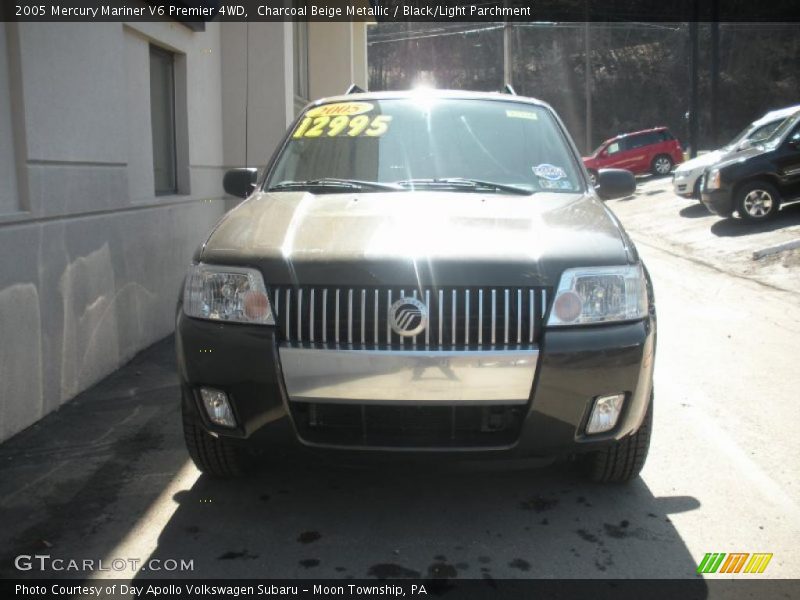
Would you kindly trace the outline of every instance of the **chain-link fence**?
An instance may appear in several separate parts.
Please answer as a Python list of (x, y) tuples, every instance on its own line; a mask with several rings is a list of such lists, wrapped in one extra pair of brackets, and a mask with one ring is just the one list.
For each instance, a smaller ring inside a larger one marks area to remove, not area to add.
[[(368, 53), (371, 90), (406, 89), (424, 82), (444, 89), (499, 90), (504, 82), (504, 34), (509, 36), (511, 80), (518, 93), (547, 101), (557, 109), (579, 146), (586, 152), (617, 133), (662, 125), (669, 126), (685, 145), (689, 140), (689, 118), (693, 69), (691, 27), (686, 23), (512, 23), (505, 29), (504, 23), (382, 23), (370, 28)], [(696, 111), (699, 149), (723, 144), (750, 122), (768, 110), (800, 102), (800, 28), (799, 24), (727, 23), (715, 24), (701, 23), (697, 25), (697, 64), (698, 91)]]

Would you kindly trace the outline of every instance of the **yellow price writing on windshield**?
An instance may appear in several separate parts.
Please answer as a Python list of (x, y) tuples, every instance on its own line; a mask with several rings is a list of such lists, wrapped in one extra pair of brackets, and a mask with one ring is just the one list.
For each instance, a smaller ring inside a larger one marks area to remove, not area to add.
[(293, 139), (306, 138), (333, 137), (342, 136), (357, 137), (362, 135), (370, 137), (380, 137), (386, 133), (392, 120), (392, 116), (386, 115), (380, 115), (373, 117), (363, 114), (353, 116), (345, 115), (330, 116), (326, 115), (304, 117), (292, 135)]

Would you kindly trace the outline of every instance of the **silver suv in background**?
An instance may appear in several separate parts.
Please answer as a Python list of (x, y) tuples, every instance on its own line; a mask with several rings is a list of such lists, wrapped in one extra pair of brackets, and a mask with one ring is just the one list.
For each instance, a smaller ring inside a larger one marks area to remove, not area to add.
[(792, 116), (800, 109), (800, 104), (789, 107), (771, 111), (750, 124), (725, 146), (687, 161), (677, 167), (673, 175), (673, 187), (676, 194), (688, 198), (700, 199), (700, 179), (705, 169), (723, 159), (726, 155), (747, 149), (754, 143), (765, 140), (771, 136), (784, 121)]

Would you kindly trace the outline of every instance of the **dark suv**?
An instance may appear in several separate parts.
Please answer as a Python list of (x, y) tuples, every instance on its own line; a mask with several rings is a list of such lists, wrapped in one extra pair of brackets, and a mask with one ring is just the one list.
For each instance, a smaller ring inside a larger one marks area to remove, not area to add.
[(713, 213), (726, 217), (736, 212), (745, 220), (751, 222), (767, 220), (775, 216), (783, 203), (800, 198), (800, 110), (791, 119), (787, 119), (768, 140), (756, 143), (749, 149), (734, 155), (730, 155), (705, 171), (702, 183), (702, 202)]
[(224, 178), (227, 192), (248, 198), (224, 217), (193, 258), (177, 312), (176, 339), (187, 447), (198, 468), (213, 475), (235, 475), (247, 465), (257, 432), (269, 433), (272, 422), (289, 419), (298, 442), (322, 452), (422, 452), (470, 457), (578, 457), (595, 480), (625, 481), (637, 476), (644, 463), (650, 441), (656, 325), (653, 295), (648, 272), (617, 218), (598, 198), (629, 196), (636, 186), (630, 171), (599, 171), (595, 189), (563, 124), (548, 104), (515, 95), (429, 91), (349, 94), (319, 101), (305, 108), (257, 182), (254, 169), (234, 169)]

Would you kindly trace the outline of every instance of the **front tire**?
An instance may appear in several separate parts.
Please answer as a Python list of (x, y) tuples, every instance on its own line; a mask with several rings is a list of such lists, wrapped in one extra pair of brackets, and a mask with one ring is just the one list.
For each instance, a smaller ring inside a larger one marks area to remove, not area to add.
[(184, 437), (187, 450), (196, 467), (203, 473), (216, 478), (230, 478), (242, 476), (251, 469), (251, 460), (246, 448), (232, 440), (213, 436), (205, 430), (192, 410), (183, 401), (182, 406), (182, 416)]
[(610, 445), (602, 450), (589, 454), (586, 458), (586, 465), (588, 477), (594, 482), (605, 483), (623, 483), (628, 482), (637, 477), (645, 464), (649, 449), (652, 429), (653, 409), (653, 399), (651, 394), (650, 402), (644, 419), (639, 429), (631, 435)]
[(774, 186), (766, 182), (757, 181), (747, 184), (735, 192), (736, 196), (735, 200), (738, 213), (744, 220), (752, 222), (763, 221), (770, 219), (777, 215), (781, 201), (779, 192)]
[(656, 176), (666, 176), (671, 172), (674, 163), (670, 157), (662, 154), (655, 157), (651, 164), (651, 173)]

